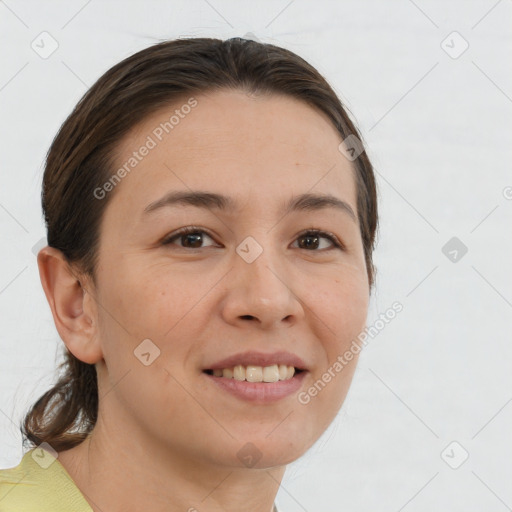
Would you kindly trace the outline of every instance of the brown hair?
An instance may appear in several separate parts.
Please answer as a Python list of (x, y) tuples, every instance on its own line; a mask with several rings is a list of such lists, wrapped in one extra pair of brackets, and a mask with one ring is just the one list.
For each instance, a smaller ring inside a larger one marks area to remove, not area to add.
[[(188, 95), (224, 89), (241, 90), (249, 93), (284, 94), (302, 101), (326, 114), (344, 140), (350, 134), (362, 139), (334, 91), (316, 69), (293, 52), (277, 46), (239, 38), (224, 41), (211, 38), (190, 38), (168, 41), (151, 46), (125, 59), (107, 71), (85, 94), (65, 121), (54, 139), (47, 155), (42, 188), (42, 207), (46, 224), (48, 245), (61, 251), (70, 265), (91, 278), (94, 284), (97, 261), (100, 223), (111, 194), (101, 200), (97, 200), (93, 192), (112, 176), (115, 152), (125, 134), (150, 114)], [(92, 430), (97, 420), (98, 398), (96, 367), (76, 359), (66, 348), (64, 362), (58, 367), (64, 370), (57, 383), (32, 406), (25, 416), (21, 429), (25, 441), (37, 446), (46, 441), (57, 451), (64, 451), (82, 442)], [(376, 187), (372, 165), (364, 151), (353, 161), (357, 187), (357, 210), (371, 290), (374, 283), (374, 269), (372, 258), (378, 221)]]

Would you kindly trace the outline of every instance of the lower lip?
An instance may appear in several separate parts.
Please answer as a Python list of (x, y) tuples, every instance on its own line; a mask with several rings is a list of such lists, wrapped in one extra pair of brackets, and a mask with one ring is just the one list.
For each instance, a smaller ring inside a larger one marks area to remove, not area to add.
[(203, 372), (204, 375), (223, 390), (228, 392), (238, 398), (260, 404), (274, 402), (296, 393), (301, 388), (303, 380), (308, 372), (306, 370), (294, 375), (291, 379), (269, 383), (263, 382), (254, 382), (242, 381), (231, 378), (218, 377)]

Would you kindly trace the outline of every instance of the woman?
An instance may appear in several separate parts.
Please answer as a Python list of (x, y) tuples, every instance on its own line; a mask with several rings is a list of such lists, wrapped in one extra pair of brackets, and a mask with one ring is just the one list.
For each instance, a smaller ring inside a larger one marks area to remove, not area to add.
[(42, 196), (48, 243), (37, 255), (41, 281), (66, 352), (61, 379), (28, 411), (21, 430), (30, 447), (17, 468), (0, 471), (0, 510), (129, 511), (235, 511), (270, 512), (287, 465), (305, 453), (332, 422), (346, 397), (358, 360), (357, 336), (364, 329), (374, 274), (372, 259), (377, 222), (377, 203), (374, 175), (359, 134), (331, 87), (313, 67), (287, 49), (238, 38), (227, 40), (192, 38), (165, 42), (140, 51), (107, 71), (79, 102), (58, 133), (47, 155)]

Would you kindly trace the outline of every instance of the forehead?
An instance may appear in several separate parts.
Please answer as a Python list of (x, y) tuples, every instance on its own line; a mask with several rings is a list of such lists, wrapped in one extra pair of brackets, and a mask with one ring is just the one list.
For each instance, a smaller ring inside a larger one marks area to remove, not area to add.
[(356, 210), (354, 173), (351, 163), (337, 150), (342, 138), (325, 114), (301, 101), (282, 95), (252, 95), (239, 91), (223, 90), (188, 96), (153, 113), (131, 130), (118, 147), (116, 154), (116, 169), (124, 167), (126, 171), (112, 202), (122, 201), (140, 211), (164, 192), (175, 189), (200, 188), (236, 196), (246, 205), (257, 199), (266, 198), (270, 201), (274, 197), (281, 201), (293, 195), (310, 191), (334, 193), (353, 205)]

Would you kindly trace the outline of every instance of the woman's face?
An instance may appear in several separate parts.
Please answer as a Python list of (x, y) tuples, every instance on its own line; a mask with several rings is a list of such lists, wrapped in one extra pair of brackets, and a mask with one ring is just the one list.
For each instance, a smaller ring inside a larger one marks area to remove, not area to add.
[[(268, 467), (287, 463), (301, 456), (329, 426), (346, 397), (358, 358), (356, 352), (348, 363), (344, 355), (365, 325), (369, 296), (366, 265), (357, 217), (355, 180), (352, 165), (337, 148), (342, 140), (327, 118), (307, 105), (285, 96), (252, 97), (240, 92), (219, 91), (162, 109), (132, 130), (118, 149), (116, 170), (123, 179), (104, 195), (113, 194), (102, 221), (97, 279), (97, 340), (104, 358), (97, 363), (100, 391), (100, 418), (129, 444), (138, 443), (224, 466)], [(249, 382), (245, 380), (275, 380), (279, 372), (272, 366), (282, 363), (304, 369), (290, 379), (284, 366), (278, 382)], [(166, 195), (179, 192), (184, 195), (210, 194), (204, 198), (164, 202)], [(298, 200), (304, 194), (333, 197), (346, 207), (313, 198)], [(314, 229), (330, 232), (343, 245), (341, 249), (325, 235), (310, 233)], [(194, 234), (174, 236), (179, 229), (194, 226)], [(228, 369), (242, 363), (232, 380)]]

